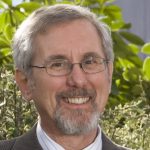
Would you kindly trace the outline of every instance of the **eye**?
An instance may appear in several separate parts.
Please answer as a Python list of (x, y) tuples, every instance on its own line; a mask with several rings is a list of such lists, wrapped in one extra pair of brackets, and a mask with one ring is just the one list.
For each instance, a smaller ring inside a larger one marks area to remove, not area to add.
[(84, 63), (87, 64), (92, 64), (93, 62), (93, 60), (85, 60)]
[(91, 57), (89, 57), (83, 61), (82, 66), (86, 71), (91, 72), (92, 70), (99, 69), (101, 67), (103, 67), (103, 63), (104, 65), (103, 60), (102, 58), (90, 56)]
[(89, 65), (96, 64), (100, 63), (98, 58), (94, 57), (89, 57), (88, 59), (84, 60), (84, 64)]
[(50, 66), (51, 68), (56, 67), (57, 68), (58, 67), (62, 67), (63, 66), (63, 62), (59, 62), (55, 63), (52, 63)]
[(47, 65), (48, 69), (55, 70), (63, 70), (67, 68), (68, 64), (68, 62), (64, 60), (55, 60), (57, 61), (53, 61), (51, 62)]
[(48, 66), (51, 70), (60, 70), (64, 68), (64, 62), (54, 62), (52, 63)]

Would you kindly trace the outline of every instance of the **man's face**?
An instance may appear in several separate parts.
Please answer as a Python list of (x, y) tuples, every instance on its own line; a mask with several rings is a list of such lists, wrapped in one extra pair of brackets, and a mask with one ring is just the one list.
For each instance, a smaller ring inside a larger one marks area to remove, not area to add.
[[(32, 97), (39, 112), (41, 118), (41, 122), (43, 126), (47, 124), (52, 128), (60, 131), (66, 134), (79, 134), (93, 129), (97, 127), (98, 120), (99, 116), (103, 111), (107, 101), (111, 85), (112, 67), (111, 62), (104, 71), (92, 74), (85, 73), (82, 69), (78, 64), (74, 65), (71, 73), (67, 75), (61, 76), (52, 76), (48, 75), (44, 69), (33, 68), (33, 72), (32, 77), (34, 83), (34, 87), (32, 90)], [(63, 59), (68, 61), (72, 63), (78, 63), (82, 61), (87, 57), (98, 57), (105, 58), (102, 48), (101, 41), (95, 28), (91, 23), (87, 21), (82, 19), (59, 25), (54, 26), (48, 29), (45, 34), (40, 34), (36, 37), (35, 42), (37, 44), (32, 65), (36, 65), (41, 66), (46, 62), (57, 59)]]

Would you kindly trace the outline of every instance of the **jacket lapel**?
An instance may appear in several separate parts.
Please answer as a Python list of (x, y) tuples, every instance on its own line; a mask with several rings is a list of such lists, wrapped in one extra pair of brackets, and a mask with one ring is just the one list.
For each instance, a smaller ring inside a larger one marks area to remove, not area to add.
[(119, 147), (115, 144), (102, 132), (102, 150), (119, 150)]
[(17, 138), (13, 148), (12, 150), (42, 150), (42, 148), (39, 143), (36, 135), (36, 124), (29, 132), (24, 135)]

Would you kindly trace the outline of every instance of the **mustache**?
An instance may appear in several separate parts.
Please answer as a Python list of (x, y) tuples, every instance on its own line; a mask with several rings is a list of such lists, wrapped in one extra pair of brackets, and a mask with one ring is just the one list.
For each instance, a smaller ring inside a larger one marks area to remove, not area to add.
[(75, 97), (93, 97), (91, 98), (96, 97), (96, 91), (92, 89), (89, 89), (81, 88), (79, 89), (71, 89), (57, 93), (56, 96), (56, 98), (60, 98)]

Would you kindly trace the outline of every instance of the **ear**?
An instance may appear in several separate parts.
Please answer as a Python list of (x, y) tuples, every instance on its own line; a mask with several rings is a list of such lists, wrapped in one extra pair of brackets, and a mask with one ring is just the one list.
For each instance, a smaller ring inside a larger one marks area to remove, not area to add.
[(30, 86), (30, 82), (29, 84), (30, 81), (26, 75), (21, 71), (17, 69), (15, 71), (15, 79), (18, 86), (24, 98), (28, 101), (30, 101), (32, 98), (32, 94)]

